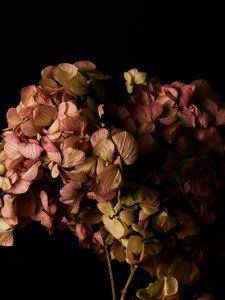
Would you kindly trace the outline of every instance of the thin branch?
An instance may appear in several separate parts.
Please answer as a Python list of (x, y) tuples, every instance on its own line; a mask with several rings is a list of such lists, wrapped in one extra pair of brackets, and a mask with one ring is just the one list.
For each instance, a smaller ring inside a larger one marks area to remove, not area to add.
[(127, 281), (125, 286), (122, 292), (120, 300), (125, 300), (126, 298), (127, 293), (129, 289), (131, 283), (133, 279), (138, 268), (139, 267), (135, 265), (132, 269), (132, 270)]
[(115, 286), (114, 282), (112, 269), (110, 256), (107, 246), (105, 246), (105, 250), (107, 261), (108, 268), (110, 280), (111, 286), (112, 296), (112, 300), (116, 300)]

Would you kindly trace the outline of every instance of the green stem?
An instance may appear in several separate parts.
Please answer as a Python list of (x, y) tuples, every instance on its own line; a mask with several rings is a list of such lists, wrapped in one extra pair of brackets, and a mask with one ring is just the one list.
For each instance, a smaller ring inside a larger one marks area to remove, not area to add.
[(110, 280), (111, 286), (112, 296), (112, 300), (116, 300), (115, 286), (114, 282), (112, 269), (110, 256), (107, 246), (105, 246), (105, 250), (107, 261), (108, 268)]
[(128, 279), (124, 288), (122, 292), (120, 300), (125, 300), (126, 298), (127, 293), (129, 289), (131, 283), (133, 279), (138, 268), (139, 267), (135, 265), (132, 269)]

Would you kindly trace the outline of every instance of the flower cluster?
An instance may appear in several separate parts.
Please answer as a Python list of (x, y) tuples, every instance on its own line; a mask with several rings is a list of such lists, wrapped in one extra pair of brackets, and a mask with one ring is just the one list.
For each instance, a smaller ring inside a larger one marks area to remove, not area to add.
[(4, 130), (0, 147), (0, 245), (9, 246), (13, 244), (13, 229), (34, 220), (39, 221), (52, 233), (55, 227), (68, 228), (79, 238), (80, 247), (94, 250), (100, 257), (105, 254), (105, 248), (109, 249), (111, 258), (145, 269), (154, 281), (145, 289), (140, 289), (136, 296), (141, 299), (179, 299), (179, 294), (186, 294), (186, 286), (192, 286), (201, 276), (201, 266), (206, 258), (203, 237), (209, 227), (216, 219), (216, 206), (223, 192), (225, 166), (224, 162), (225, 140), (223, 129), (225, 122), (225, 106), (206, 81), (198, 79), (190, 84), (176, 83), (162, 85), (157, 79), (148, 80), (146, 73), (133, 69), (124, 73), (127, 90), (115, 97), (107, 97), (107, 85), (110, 86), (110, 77), (98, 70), (94, 64), (88, 61), (80, 61), (73, 64), (66, 63), (48, 67), (43, 70), (39, 86), (32, 85), (21, 89), (21, 101), (16, 108), (10, 108), (7, 113), (8, 128)]

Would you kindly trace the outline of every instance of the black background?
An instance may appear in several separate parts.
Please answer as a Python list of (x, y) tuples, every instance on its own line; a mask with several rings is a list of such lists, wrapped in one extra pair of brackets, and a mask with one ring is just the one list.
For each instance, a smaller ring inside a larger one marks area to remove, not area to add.
[[(19, 101), (19, 90), (25, 85), (38, 83), (41, 69), (46, 66), (63, 62), (74, 62), (81, 59), (91, 60), (104, 70), (118, 75), (133, 67), (147, 71), (151, 76), (159, 75), (163, 81), (181, 80), (187, 82), (200, 78), (206, 78), (220, 94), (224, 99), (225, 93), (224, 25), (223, 9), (219, 3), (209, 4), (198, 2), (198, 4), (184, 1), (167, 3), (160, 2), (142, 1), (106, 2), (92, 1), (94, 2), (63, 1), (59, 3), (53, 2), (30, 1), (29, 3), (9, 3), (0, 9), (0, 53), (1, 57), (0, 106), (1, 128), (6, 127), (5, 114), (9, 106), (15, 106)], [(75, 299), (110, 299), (110, 290), (108, 286), (108, 277), (105, 265), (97, 263), (91, 254), (80, 252), (76, 240), (70, 233), (58, 231), (51, 237), (40, 226), (32, 225), (15, 233), (15, 245), (11, 248), (0, 248), (0, 273), (2, 277), (0, 284), (2, 291), (7, 292), (9, 296), (15, 291), (19, 297), (32, 299), (36, 296), (54, 298), (60, 295), (65, 299), (71, 297)], [(116, 280), (124, 279), (120, 269), (115, 265), (116, 275)], [(83, 296), (78, 296), (83, 292)]]

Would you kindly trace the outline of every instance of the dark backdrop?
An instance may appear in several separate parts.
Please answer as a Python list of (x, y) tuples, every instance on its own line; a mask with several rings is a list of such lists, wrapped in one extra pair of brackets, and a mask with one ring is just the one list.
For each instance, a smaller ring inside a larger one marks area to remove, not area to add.
[[(224, 19), (222, 15), (222, 9), (219, 4), (194, 3), (182, 1), (178, 4), (174, 2), (169, 3), (145, 1), (127, 1), (111, 4), (107, 0), (103, 3), (97, 1), (89, 2), (68, 1), (52, 2), (30, 1), (30, 3), (10, 3), (0, 9), (0, 51), (1, 57), (0, 106), (1, 128), (6, 127), (5, 114), (8, 108), (15, 105), (19, 102), (19, 92), (22, 87), (29, 84), (38, 83), (41, 69), (45, 66), (62, 62), (72, 62), (82, 59), (89, 59), (96, 63), (100, 68), (117, 75), (128, 69), (135, 67), (142, 70), (146, 70), (151, 75), (159, 75), (163, 81), (182, 80), (186, 82), (199, 78), (207, 78), (224, 99), (225, 89), (224, 28)], [(50, 238), (42, 227), (36, 225), (32, 225), (15, 233), (15, 246), (11, 248), (0, 248), (0, 270), (2, 278), (0, 284), (2, 289), (10, 295), (15, 291), (21, 297), (32, 299), (36, 296), (52, 299), (60, 295), (66, 300), (72, 292), (74, 299), (110, 299), (110, 293), (105, 265), (97, 262), (90, 253), (80, 253), (76, 240), (70, 233), (58, 231)], [(116, 280), (123, 279), (121, 270), (115, 264)], [(84, 296), (78, 296), (83, 290)]]

